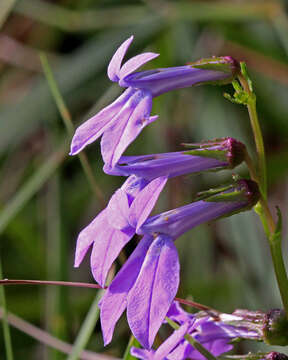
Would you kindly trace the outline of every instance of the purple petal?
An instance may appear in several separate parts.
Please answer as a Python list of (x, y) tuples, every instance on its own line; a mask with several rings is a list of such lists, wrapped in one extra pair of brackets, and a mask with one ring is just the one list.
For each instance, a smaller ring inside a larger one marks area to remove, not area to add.
[(114, 193), (109, 202), (107, 206), (107, 213), (106, 211), (108, 221), (111, 227), (115, 229), (124, 230), (129, 228), (130, 226), (128, 220), (130, 210), (129, 207), (127, 193), (120, 188)]
[(108, 66), (107, 73), (110, 80), (114, 82), (118, 82), (119, 80), (119, 74), (121, 66), (122, 61), (127, 51), (134, 38), (133, 35), (130, 37), (120, 45), (120, 46), (116, 51), (113, 56)]
[(174, 331), (172, 335), (168, 337), (168, 339), (162, 343), (156, 351), (154, 355), (153, 359), (158, 360), (164, 359), (184, 338), (184, 336), (187, 332), (190, 326), (190, 322), (187, 322), (180, 326), (178, 330)]
[(99, 112), (91, 118), (85, 122), (77, 128), (72, 140), (71, 147), (70, 155), (74, 155), (78, 153), (85, 147), (89, 144), (93, 142), (102, 135), (105, 130), (111, 126), (113, 122), (117, 120), (120, 111), (135, 91), (135, 90), (129, 88), (119, 97), (111, 104), (106, 107)]
[(168, 317), (172, 320), (177, 322), (181, 324), (185, 323), (185, 322), (194, 320), (194, 315), (183, 310), (179, 303), (176, 301), (174, 301), (171, 306), (167, 314), (167, 318)]
[(105, 210), (103, 210), (95, 217), (93, 221), (80, 232), (77, 239), (76, 248), (75, 254), (74, 267), (79, 267), (86, 253), (96, 237), (97, 234), (102, 225), (106, 223), (105, 218), (106, 220)]
[(127, 304), (127, 297), (128, 293), (135, 282), (139, 273), (147, 251), (153, 240), (153, 237), (148, 236), (144, 236), (139, 243), (124, 265), (114, 278), (101, 300), (100, 313), (101, 324), (104, 342), (104, 346), (111, 342), (115, 326), (125, 309)]
[(127, 314), (129, 326), (133, 334), (145, 348), (151, 348), (155, 337), (177, 292), (179, 281), (179, 261), (176, 247), (170, 237), (163, 235), (159, 235), (153, 242), (148, 251), (144, 262), (135, 284), (129, 293), (128, 297)]
[(160, 54), (147, 52), (148, 53), (143, 53), (133, 57), (126, 62), (122, 67), (119, 73), (120, 82), (119, 84), (121, 87), (121, 79), (130, 74), (137, 69), (149, 61), (159, 56), (159, 55)]
[(167, 177), (161, 177), (153, 180), (137, 195), (130, 208), (130, 212), (129, 221), (131, 225), (137, 230), (145, 221), (150, 214), (157, 200), (167, 181)]
[[(216, 340), (203, 344), (202, 345), (210, 352), (216, 357), (226, 352), (230, 351), (233, 347), (234, 346), (230, 344), (229, 345), (227, 340), (225, 339), (216, 339)], [(185, 353), (187, 357), (197, 360), (206, 360), (206, 358), (194, 348), (191, 345), (186, 347), (186, 351)]]
[(138, 89), (137, 92), (129, 99), (129, 103), (123, 109), (123, 116), (119, 117), (119, 121), (114, 123), (109, 129), (105, 131), (101, 140), (101, 150), (103, 159), (106, 164), (111, 167), (114, 167), (129, 144), (135, 139), (145, 126), (153, 120), (149, 118), (152, 106), (152, 100), (151, 96), (148, 92), (144, 92)]
[(193, 68), (189, 65), (176, 67), (162, 68), (132, 73), (131, 73), (124, 78), (121, 78), (119, 84), (123, 87), (130, 87), (145, 89), (151, 91), (153, 98), (167, 92), (176, 89), (188, 87), (207, 82), (212, 82), (226, 79), (231, 77), (231, 73), (227, 73), (220, 71)]
[[(153, 360), (155, 359), (154, 356), (155, 351), (153, 350), (149, 350), (133, 347), (132, 347), (130, 351), (130, 354), (135, 357), (142, 360)], [(161, 359), (164, 360), (166, 359)]]
[(105, 217), (103, 217), (101, 224), (97, 229), (95, 236), (93, 247), (90, 260), (91, 264), (91, 269), (95, 280), (104, 288), (106, 278), (112, 264), (115, 260), (124, 246), (126, 245), (133, 236), (135, 232), (131, 228), (124, 232), (113, 228), (110, 225), (107, 218), (107, 211), (105, 208)]
[(140, 177), (134, 175), (130, 175), (120, 188), (127, 194), (129, 206), (131, 205), (135, 198), (139, 193), (149, 182), (146, 180)]

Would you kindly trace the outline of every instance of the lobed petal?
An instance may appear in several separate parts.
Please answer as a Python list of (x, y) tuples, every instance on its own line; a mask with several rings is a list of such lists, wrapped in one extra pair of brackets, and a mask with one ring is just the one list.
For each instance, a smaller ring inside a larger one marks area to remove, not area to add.
[[(187, 333), (190, 326), (190, 322), (187, 322), (180, 326), (178, 330), (174, 331), (171, 336), (167, 337), (169, 338), (163, 342), (156, 351), (154, 355), (153, 359), (158, 360), (160, 360), (166, 358), (169, 354), (180, 342), (184, 340), (184, 337), (186, 333)], [(179, 357), (178, 360), (180, 360)]]
[(95, 280), (104, 288), (106, 278), (112, 264), (118, 256), (123, 247), (128, 243), (135, 233), (134, 229), (128, 229), (124, 232), (111, 227), (107, 218), (107, 209), (105, 209), (105, 216), (102, 220), (101, 225), (97, 229), (94, 240), (93, 247), (90, 259), (92, 273)]
[(130, 209), (129, 217), (129, 221), (132, 227), (134, 227), (137, 231), (140, 226), (145, 222), (147, 218), (150, 214), (158, 199), (158, 198), (166, 183), (168, 178), (166, 177), (161, 177), (153, 180), (137, 195), (135, 199), (132, 203)]
[(121, 80), (123, 79), (130, 74), (146, 63), (155, 58), (159, 56), (159, 54), (150, 52), (140, 54), (129, 59), (122, 67), (119, 73), (119, 77), (120, 81), (119, 85), (121, 86)]
[(144, 236), (121, 269), (117, 274), (109, 286), (101, 300), (100, 311), (100, 316), (102, 332), (105, 346), (111, 342), (115, 326), (125, 309), (127, 304), (127, 295), (134, 284), (140, 271), (143, 262), (147, 251), (153, 240), (153, 237), (149, 236)]
[(122, 230), (128, 229), (130, 226), (128, 219), (130, 211), (127, 194), (124, 190), (120, 188), (113, 194), (107, 206), (107, 213), (106, 211), (108, 221), (110, 226), (115, 229)]
[(70, 155), (74, 155), (78, 153), (89, 144), (97, 140), (104, 132), (108, 128), (112, 125), (114, 121), (117, 121), (119, 113), (125, 104), (133, 94), (136, 91), (130, 88), (129, 88), (119, 97), (111, 104), (106, 107), (99, 112), (95, 115), (86, 121), (76, 129), (75, 133), (72, 139)]
[(177, 292), (179, 281), (179, 262), (177, 250), (172, 240), (169, 236), (159, 235), (153, 242), (150, 247), (145, 258), (142, 268), (136, 281), (128, 296), (127, 313), (128, 323), (133, 334), (143, 347), (150, 349), (157, 333)]
[(129, 47), (133, 40), (134, 36), (133, 35), (130, 37), (120, 45), (120, 46), (116, 51), (113, 56), (108, 66), (107, 73), (110, 80), (114, 82), (118, 82), (119, 80), (119, 75), (122, 61)]
[(103, 159), (106, 164), (111, 167), (115, 166), (123, 153), (132, 141), (133, 142), (138, 135), (147, 124), (148, 124), (155, 119), (149, 117), (152, 106), (152, 99), (150, 93), (144, 91), (138, 90), (130, 99), (125, 108), (123, 108), (123, 116), (119, 117), (119, 121), (114, 123), (110, 128), (105, 131), (101, 140), (101, 150)]
[(105, 210), (102, 210), (93, 221), (80, 232), (77, 239), (76, 248), (75, 254), (74, 267), (78, 267), (81, 263), (89, 248), (92, 244), (97, 235), (98, 231), (104, 226), (106, 225), (106, 219)]

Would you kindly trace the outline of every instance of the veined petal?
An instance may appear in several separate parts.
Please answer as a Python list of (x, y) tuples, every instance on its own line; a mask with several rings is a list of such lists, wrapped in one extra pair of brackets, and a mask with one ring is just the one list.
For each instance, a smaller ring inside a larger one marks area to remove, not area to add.
[(110, 80), (114, 82), (118, 82), (119, 80), (119, 74), (121, 66), (122, 61), (129, 47), (133, 40), (134, 36), (133, 35), (130, 37), (120, 45), (120, 46), (116, 51), (113, 56), (108, 66), (107, 73)]
[(142, 268), (136, 281), (128, 296), (127, 313), (128, 323), (133, 334), (142, 345), (143, 347), (151, 349), (154, 339), (177, 292), (179, 283), (179, 263), (177, 250), (171, 238), (165, 235), (159, 235), (153, 242), (150, 247), (145, 258)]
[(135, 199), (132, 203), (130, 208), (129, 221), (132, 227), (136, 228), (136, 231), (145, 221), (150, 214), (157, 200), (167, 181), (167, 177), (161, 177), (153, 180), (137, 195)]
[(133, 94), (136, 90), (129, 88), (119, 97), (111, 104), (106, 107), (99, 112), (81, 125), (77, 128), (72, 140), (71, 144), (71, 148), (70, 155), (74, 155), (79, 153), (82, 149), (99, 138), (107, 128), (109, 128), (118, 117), (117, 116), (125, 104)]
[(131, 98), (127, 104), (126, 112), (125, 116), (121, 116), (121, 120), (115, 123), (108, 129), (104, 133), (101, 140), (101, 150), (104, 161), (109, 166), (114, 167), (127, 147), (138, 135), (147, 124), (151, 122), (149, 118), (152, 106), (152, 99), (150, 93), (145, 91), (138, 90)]
[(109, 286), (101, 300), (100, 311), (101, 326), (103, 335), (104, 343), (105, 346), (111, 342), (115, 326), (125, 309), (127, 304), (127, 295), (134, 284), (136, 280), (140, 270), (147, 251), (153, 240), (153, 237), (149, 236), (144, 236), (121, 269), (117, 274)]
[(96, 237), (99, 230), (100, 229), (106, 224), (106, 218), (105, 211), (107, 210), (103, 210), (95, 217), (93, 221), (80, 232), (77, 239), (76, 248), (75, 254), (74, 267), (79, 267), (86, 253)]
[(95, 280), (104, 288), (106, 278), (112, 264), (115, 260), (124, 246), (128, 243), (135, 233), (134, 229), (129, 228), (125, 232), (113, 228), (110, 225), (107, 218), (107, 211), (105, 208), (105, 216), (102, 220), (101, 227), (97, 227), (97, 232), (95, 235), (93, 247), (90, 259), (92, 273)]
[(126, 62), (122, 67), (119, 73), (119, 77), (120, 81), (119, 85), (121, 86), (121, 79), (130, 74), (146, 63), (155, 58), (159, 56), (159, 54), (150, 52), (146, 52), (148, 53), (143, 53), (133, 57)]
[(115, 229), (124, 230), (130, 227), (129, 221), (128, 220), (130, 211), (128, 202), (128, 198), (126, 192), (122, 189), (120, 188), (113, 194), (107, 206), (107, 213), (106, 211), (108, 221), (111, 227)]

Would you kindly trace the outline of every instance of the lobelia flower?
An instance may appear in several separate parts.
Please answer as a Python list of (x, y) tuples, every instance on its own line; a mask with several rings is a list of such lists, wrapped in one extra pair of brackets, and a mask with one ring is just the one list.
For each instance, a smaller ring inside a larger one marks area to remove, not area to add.
[(112, 281), (101, 300), (100, 311), (102, 331), (105, 345), (111, 341), (116, 323), (126, 308), (129, 326), (133, 334), (144, 348), (151, 348), (156, 334), (159, 329), (178, 290), (179, 278), (179, 262), (174, 240), (189, 229), (208, 221), (249, 209), (259, 200), (259, 191), (256, 183), (250, 180), (238, 180), (235, 185), (217, 190), (210, 191), (204, 200), (200, 200), (188, 205), (148, 218), (138, 229), (137, 233), (145, 235), (134, 251)]
[[(95, 280), (104, 288), (106, 278), (112, 264), (119, 254), (122, 249), (130, 240), (134, 236), (136, 228), (127, 221), (131, 211), (133, 211), (134, 219), (135, 224), (141, 225), (149, 215), (168, 179), (164, 177), (157, 178), (150, 182), (137, 176), (131, 175), (124, 183), (121, 188), (117, 190), (111, 198), (106, 208), (100, 212), (92, 222), (79, 233), (77, 240), (75, 255), (74, 267), (78, 268), (89, 248), (93, 244), (90, 261), (92, 273)], [(141, 201), (133, 205), (134, 200), (137, 195)]]
[(259, 335), (257, 331), (250, 330), (244, 326), (227, 325), (223, 322), (201, 313), (195, 314), (187, 313), (180, 307), (178, 303), (174, 301), (171, 306), (166, 316), (179, 324), (179, 328), (160, 345), (157, 350), (148, 350), (136, 348), (131, 348), (131, 354), (139, 359), (148, 360), (183, 360), (188, 359), (201, 360), (205, 360), (205, 357), (190, 344), (188, 340), (183, 337), (186, 335), (190, 335), (216, 357), (230, 350), (234, 347), (230, 342), (239, 338), (259, 340)]
[(113, 56), (108, 67), (108, 76), (111, 81), (118, 82), (121, 87), (127, 88), (122, 95), (113, 102), (91, 118), (78, 127), (72, 140), (70, 155), (74, 155), (78, 153), (87, 145), (93, 142), (102, 136), (101, 143), (101, 151), (104, 162), (110, 167), (114, 167), (127, 147), (137, 137), (144, 127), (156, 120), (158, 116), (150, 116), (152, 107), (152, 98), (170, 90), (181, 88), (207, 83), (215, 83), (217, 84), (228, 83), (239, 73), (239, 65), (235, 60), (230, 57), (223, 57), (206, 59), (180, 67), (165, 68), (133, 73), (141, 66), (159, 55), (155, 53), (144, 53), (133, 57), (122, 65), (122, 60), (133, 39), (131, 35), (117, 50)]
[(112, 168), (105, 164), (103, 168), (104, 172), (110, 175), (128, 176), (132, 174), (150, 180), (161, 176), (174, 177), (179, 176), (184, 174), (200, 172), (210, 170), (219, 170), (225, 168), (233, 168), (238, 165), (244, 160), (245, 154), (245, 145), (233, 138), (227, 137), (205, 143), (195, 144), (196, 148), (189, 151), (184, 151), (136, 156), (122, 156), (116, 165)]
[(107, 207), (85, 228), (80, 233), (77, 240), (75, 259), (75, 268), (80, 265), (89, 247), (93, 244), (91, 259), (91, 267), (94, 278), (103, 287), (109, 270), (121, 250), (130, 240), (149, 215), (157, 200), (168, 178), (184, 174), (208, 170), (217, 170), (225, 168), (231, 168), (237, 165), (243, 160), (245, 152), (245, 145), (232, 138), (224, 138), (205, 144), (191, 151), (129, 157), (125, 157), (127, 165), (118, 165), (113, 169), (108, 169), (104, 166), (106, 172), (110, 174), (130, 176), (121, 188), (117, 190), (110, 200)]

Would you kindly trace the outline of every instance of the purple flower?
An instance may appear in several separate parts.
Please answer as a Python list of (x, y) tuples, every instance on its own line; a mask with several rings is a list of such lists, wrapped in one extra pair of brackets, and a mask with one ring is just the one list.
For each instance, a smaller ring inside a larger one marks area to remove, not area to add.
[(139, 229), (138, 234), (155, 234), (159, 233), (166, 234), (175, 239), (190, 229), (201, 224), (218, 218), (227, 215), (249, 209), (254, 205), (255, 205), (259, 198), (259, 192), (257, 184), (253, 181), (249, 180), (239, 180), (236, 184), (236, 186), (225, 188), (211, 196), (208, 191), (209, 197), (203, 200), (197, 201), (185, 206), (165, 212), (147, 219), (143, 225)]
[[(78, 236), (76, 247), (74, 267), (78, 267), (82, 261), (86, 253), (93, 243), (93, 246), (90, 260), (91, 262), (91, 269), (95, 280), (103, 287), (109, 270), (112, 264), (119, 254), (122, 249), (131, 239), (135, 233), (136, 229), (146, 220), (155, 204), (168, 178), (163, 177), (157, 178), (150, 182), (138, 177), (131, 175), (125, 182), (120, 189), (117, 190), (111, 198), (106, 208), (100, 212), (94, 220), (86, 227), (82, 230)], [(137, 196), (138, 200), (134, 201)]]
[(258, 332), (249, 329), (243, 326), (238, 326), (228, 325), (207, 315), (200, 314), (194, 314), (188, 313), (181, 308), (177, 302), (173, 302), (167, 314), (168, 317), (179, 324), (179, 329), (175, 331), (161, 344), (157, 350), (150, 350), (134, 348), (131, 349), (131, 354), (139, 359), (148, 360), (159, 360), (163, 359), (172, 360), (182, 360), (187, 359), (206, 360), (184, 337), (187, 334), (191, 336), (201, 344), (215, 356), (218, 356), (232, 349), (234, 347), (229, 343), (233, 340), (240, 338), (259, 340), (259, 336)]
[(245, 152), (245, 146), (240, 142), (235, 139), (229, 137), (201, 144), (197, 144), (197, 148), (189, 151), (173, 152), (148, 155), (132, 156), (122, 156), (114, 168), (110, 168), (106, 163), (103, 168), (105, 173), (112, 175), (128, 176), (134, 174), (147, 180), (151, 180), (157, 177), (164, 176), (171, 178), (185, 174), (205, 171), (210, 170), (217, 170), (225, 168), (233, 168), (243, 161)]
[(160, 69), (135, 73), (134, 71), (147, 62), (158, 56), (158, 54), (152, 53), (143, 53), (132, 58), (122, 65), (122, 61), (129, 46), (133, 39), (133, 35), (118, 48), (112, 58), (108, 67), (108, 76), (111, 81), (118, 82), (120, 86), (128, 88), (123, 94), (111, 104), (81, 125), (76, 131), (72, 141), (70, 155), (74, 155), (78, 153), (86, 146), (102, 136), (101, 145), (101, 150), (104, 162), (110, 167), (114, 167), (127, 147), (139, 134), (145, 126), (157, 119), (157, 116), (150, 116), (152, 105), (152, 98), (170, 90), (210, 82), (230, 82), (237, 72), (237, 65), (235, 61), (229, 57), (207, 59), (193, 64), (174, 68)]
[(112, 196), (107, 206), (78, 236), (75, 257), (75, 268), (80, 265), (89, 247), (93, 244), (91, 259), (91, 267), (94, 278), (100, 285), (104, 286), (108, 271), (121, 250), (130, 240), (146, 220), (155, 204), (168, 178), (188, 173), (234, 166), (243, 159), (244, 145), (232, 138), (228, 138), (212, 142), (208, 144), (202, 144), (200, 148), (192, 150), (192, 154), (200, 154), (191, 156), (191, 151), (173, 153), (159, 154), (150, 156), (130, 157), (128, 165), (117, 165), (110, 173), (130, 175), (126, 182)]
[[(179, 236), (193, 227), (214, 219), (250, 208), (257, 202), (259, 195), (257, 184), (249, 180), (239, 180), (234, 187), (230, 187), (210, 193), (207, 198), (174, 210), (149, 218), (144, 222), (142, 226), (138, 226), (138, 232), (145, 235), (125, 264), (112, 281), (101, 301), (100, 311), (102, 331), (105, 345), (111, 341), (114, 329), (118, 320), (127, 307), (127, 316), (129, 325), (133, 334), (144, 347), (150, 349), (153, 343), (156, 334), (160, 327), (178, 289), (179, 279), (179, 262), (177, 252), (173, 242)], [(215, 348), (221, 346), (221, 342), (214, 344)]]

